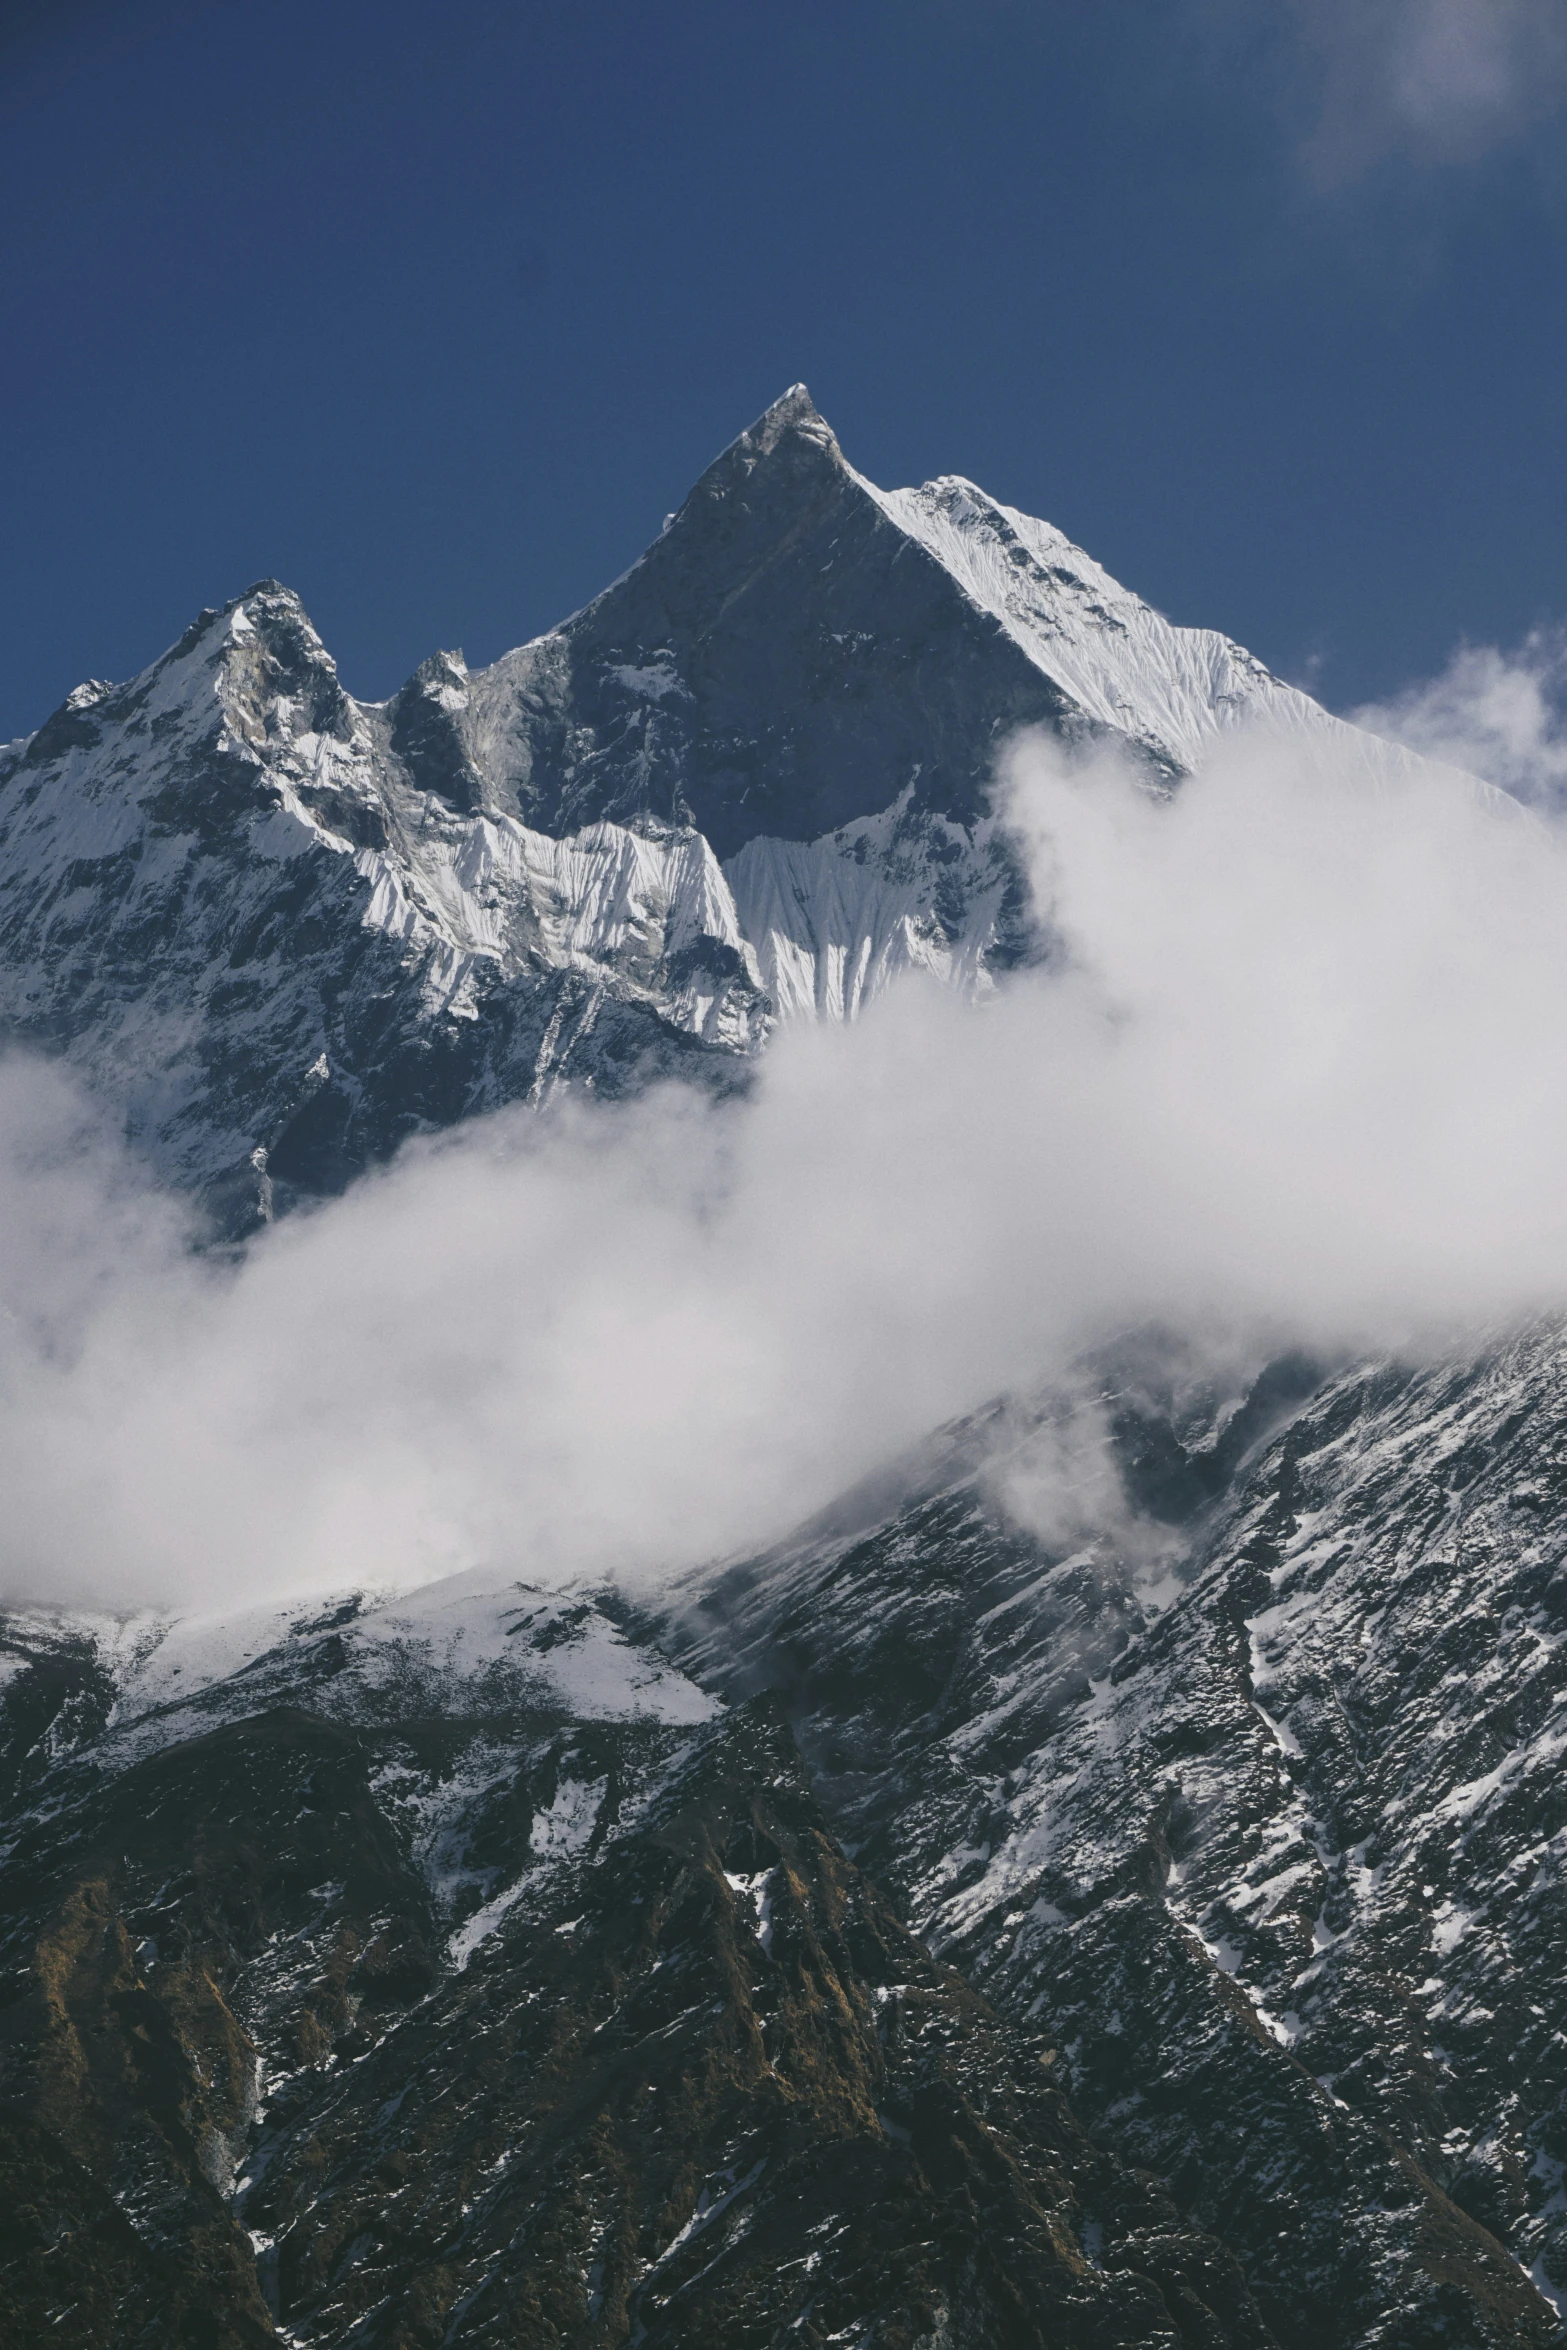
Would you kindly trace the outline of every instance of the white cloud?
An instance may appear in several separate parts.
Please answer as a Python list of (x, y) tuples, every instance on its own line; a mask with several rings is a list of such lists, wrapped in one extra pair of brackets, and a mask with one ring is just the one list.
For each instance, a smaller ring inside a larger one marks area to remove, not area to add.
[(1442, 675), (1353, 713), (1353, 722), (1407, 743), (1413, 749), (1478, 775), (1536, 806), (1559, 807), (1567, 797), (1567, 632), (1539, 628), (1511, 655), (1492, 647), (1460, 646)]
[[(1369, 790), (1290, 745), (1237, 741), (1165, 807), (1108, 764), (1068, 769), (1048, 744), (1018, 746), (1006, 787), (1046, 905), (1071, 953), (977, 1009), (913, 981), (855, 1027), (783, 1035), (749, 1104), (718, 1107), (675, 1088), (620, 1109), (581, 1105), (550, 1121), (515, 1112), (417, 1148), (341, 1201), (269, 1234), (238, 1266), (192, 1260), (166, 1205), (138, 1198), (107, 1135), (85, 1144), (81, 1110), (57, 1076), (17, 1062), (0, 1071), (0, 1480), (7, 1495), (0, 1584), (35, 1597), (172, 1598), (417, 1580), (475, 1562), (530, 1576), (660, 1572), (767, 1537), (954, 1412), (1064, 1371), (1082, 1348), (1148, 1319), (1231, 1351), (1409, 1345), (1567, 1300), (1567, 847), (1554, 827), (1441, 780)], [(1014, 1505), (1064, 1537), (1098, 1510), (1104, 1471), (1091, 1418), (1018, 1465)]]

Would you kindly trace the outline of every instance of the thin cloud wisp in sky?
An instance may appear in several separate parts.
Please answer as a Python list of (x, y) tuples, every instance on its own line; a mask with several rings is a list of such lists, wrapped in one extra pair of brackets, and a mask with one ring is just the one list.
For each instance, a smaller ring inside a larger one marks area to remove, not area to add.
[(1196, 0), (1195, 20), (1217, 64), (1258, 77), (1284, 120), (1307, 183), (1323, 195), (1347, 190), (1383, 164), (1425, 166), (1470, 163), (1516, 142), (1567, 102), (1567, 14), (1552, 0), (1284, 0), (1281, 6), (1259, 9), (1253, 0)]
[(1492, 646), (1460, 646), (1442, 673), (1382, 702), (1352, 712), (1354, 723), (1404, 743), (1425, 756), (1479, 775), (1532, 806), (1560, 810), (1567, 801), (1567, 630), (1540, 627), (1510, 654)]

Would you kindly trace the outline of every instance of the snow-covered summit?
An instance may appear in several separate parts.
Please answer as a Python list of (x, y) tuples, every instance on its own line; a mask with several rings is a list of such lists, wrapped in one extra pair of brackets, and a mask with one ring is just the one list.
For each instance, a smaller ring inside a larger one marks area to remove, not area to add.
[(239, 1229), (296, 1190), (331, 1189), (409, 1134), (568, 1082), (618, 1093), (675, 1070), (737, 1083), (778, 1016), (851, 1017), (900, 970), (917, 966), (973, 991), (1029, 949), (1022, 877), (988, 804), (997, 749), (1020, 726), (1118, 743), (1165, 789), (1224, 731), (1256, 720), (1319, 735), (1377, 774), (1409, 756), (1343, 725), (1221, 635), (1173, 627), (1057, 532), (954, 478), (884, 493), (852, 469), (803, 386), (794, 386), (713, 463), (640, 561), (581, 612), (483, 670), (437, 651), (386, 704), (355, 701), (295, 595), (270, 579), (198, 621), (138, 679), (80, 686), (35, 735), (0, 752), (0, 1023), (10, 1035), (63, 1050), (112, 1100), (165, 1175), (209, 1194)]
[(1050, 525), (1013, 512), (957, 476), (886, 493), (853, 469), (803, 385), (794, 386), (717, 459), (639, 562), (580, 613), (470, 680), (469, 740), (494, 792), (548, 826), (645, 807), (696, 823), (727, 859), (754, 837), (811, 840), (890, 807), (909, 790), (916, 810), (972, 823), (985, 812), (997, 735), (1016, 724), (1039, 723), (1076, 738), (1113, 734), (1167, 779), (1188, 770), (1218, 730), (1252, 720), (1335, 728), (1327, 713), (1222, 635), (1173, 627)]

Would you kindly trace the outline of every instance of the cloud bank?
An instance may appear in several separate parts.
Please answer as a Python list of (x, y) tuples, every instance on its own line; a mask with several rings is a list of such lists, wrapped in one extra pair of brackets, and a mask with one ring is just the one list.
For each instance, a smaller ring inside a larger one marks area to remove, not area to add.
[(175, 1207), (142, 1191), (113, 1139), (54, 1071), (16, 1060), (0, 1068), (0, 1584), (12, 1597), (103, 1604), (209, 1602), (356, 1584), (405, 1585), (476, 1564), (531, 1578), (661, 1574), (771, 1537), (953, 1413), (1064, 1373), (1083, 1348), (1151, 1320), (1228, 1354), (1425, 1346), (1567, 1301), (1567, 846), (1555, 826), (1440, 777), (1371, 791), (1295, 743), (1237, 740), (1164, 805), (1108, 761), (1071, 765), (1047, 742), (1016, 745), (1003, 784), (1054, 953), (979, 1007), (912, 980), (850, 1029), (801, 1028), (778, 1037), (750, 1102), (720, 1106), (675, 1087), (631, 1105), (503, 1114), (412, 1150), (338, 1202), (268, 1233), (237, 1266), (193, 1256)]

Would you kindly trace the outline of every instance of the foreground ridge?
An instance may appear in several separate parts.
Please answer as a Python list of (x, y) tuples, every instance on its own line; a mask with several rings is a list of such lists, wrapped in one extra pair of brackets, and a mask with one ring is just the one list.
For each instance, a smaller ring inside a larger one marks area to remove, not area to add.
[(1567, 1589), (1561, 1569), (1566, 1339), (1553, 1323), (1471, 1359), (1361, 1366), (1317, 1384), (1307, 1365), (1277, 1365), (1215, 1440), (1210, 1404), (1157, 1389), (1143, 1360), (1100, 1373), (1128, 1489), (1169, 1539), (1156, 1565), (1109, 1534), (1060, 1555), (1023, 1533), (996, 1502), (1008, 1457), (1028, 1462), (1028, 1429), (959, 1430), (911, 1470), (905, 1491), (689, 1590), (663, 1636), (709, 1687), (781, 1692), (829, 1815), (863, 1862), (887, 1881), (926, 1940), (1012, 2017), (1050, 2033), (1073, 2101), (1100, 2141), (1170, 2180), (1190, 2214), (1224, 2233), (1281, 2343), (1556, 2342), (1567, 2291), (1567, 2040), (1558, 2024), (1567, 1929), (1567, 1802), (1560, 1766), (1567, 1730)]
[[(377, 1625), (351, 1605), (294, 1625), (245, 1675), (200, 1685), (183, 1719), (157, 1705), (36, 1780), (4, 1867), (8, 1991), (0, 2104), (6, 2118), (0, 2305), (9, 2338), (106, 2341), (738, 2344), (854, 2338), (1010, 2345), (1270, 2345), (1236, 2262), (1148, 2179), (1092, 2145), (1071, 2112), (1044, 2040), (1010, 2027), (916, 1940), (828, 1831), (777, 1704), (760, 1699), (724, 1715), (585, 1601), (436, 1590)], [(90, 1636), (56, 1634), (22, 1676), (67, 1751), (111, 1665)]]

